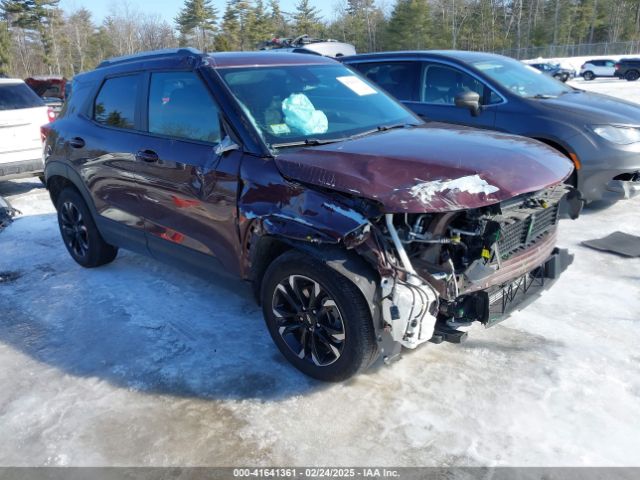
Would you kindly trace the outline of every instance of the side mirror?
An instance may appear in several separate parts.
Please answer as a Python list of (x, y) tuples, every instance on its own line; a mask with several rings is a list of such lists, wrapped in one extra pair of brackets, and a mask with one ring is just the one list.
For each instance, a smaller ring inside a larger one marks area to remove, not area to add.
[(233, 141), (227, 134), (215, 148), (214, 152), (216, 156), (221, 157), (227, 153), (231, 151), (239, 150), (240, 146)]
[(456, 107), (466, 108), (470, 110), (472, 116), (478, 116), (480, 112), (480, 97), (478, 93), (471, 91), (464, 91), (466, 92), (461, 92), (455, 95), (454, 102)]

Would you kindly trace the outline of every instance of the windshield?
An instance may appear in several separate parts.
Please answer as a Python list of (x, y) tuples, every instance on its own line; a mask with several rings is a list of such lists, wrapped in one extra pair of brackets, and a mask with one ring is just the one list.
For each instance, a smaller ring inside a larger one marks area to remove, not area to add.
[(538, 70), (532, 67), (525, 65), (518, 61), (506, 58), (495, 59), (473, 62), (473, 66), (498, 83), (505, 88), (523, 97), (544, 98), (551, 98), (573, 91), (569, 87)]
[(270, 148), (337, 141), (354, 136), (393, 127), (420, 124), (421, 121), (382, 91), (342, 65), (297, 65), (285, 66), (219, 69), (220, 74)]

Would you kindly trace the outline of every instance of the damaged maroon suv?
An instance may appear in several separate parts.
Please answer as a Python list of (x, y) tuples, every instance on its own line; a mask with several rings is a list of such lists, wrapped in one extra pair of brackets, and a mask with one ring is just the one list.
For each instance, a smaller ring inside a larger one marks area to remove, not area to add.
[(208, 276), (225, 273), (251, 281), (263, 309), (268, 330), (283, 355), (302, 372), (322, 380), (344, 380), (369, 366), (381, 356), (386, 362), (398, 356), (401, 347), (414, 348), (425, 342), (459, 342), (467, 335), (462, 329), (476, 321), (490, 327), (550, 285), (573, 258), (555, 245), (559, 217), (577, 217), (582, 203), (573, 189), (563, 183), (573, 171), (570, 161), (540, 142), (515, 136), (441, 124), (425, 124), (390, 97), (345, 66), (320, 56), (268, 52), (205, 54), (184, 48), (105, 60), (96, 70), (75, 76), (71, 96), (58, 120), (50, 126), (45, 145), (46, 183), (57, 210), (61, 234), (70, 255), (83, 267), (96, 267), (113, 261), (119, 247), (141, 252)]

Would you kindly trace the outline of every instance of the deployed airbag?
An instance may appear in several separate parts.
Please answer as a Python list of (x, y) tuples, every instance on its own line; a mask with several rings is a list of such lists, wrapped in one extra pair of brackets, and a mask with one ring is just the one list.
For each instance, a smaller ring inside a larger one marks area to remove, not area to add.
[(328, 120), (324, 112), (317, 110), (307, 96), (303, 94), (292, 94), (282, 102), (282, 109), (285, 119), (285, 123), (292, 129), (305, 135), (326, 133), (328, 129)]

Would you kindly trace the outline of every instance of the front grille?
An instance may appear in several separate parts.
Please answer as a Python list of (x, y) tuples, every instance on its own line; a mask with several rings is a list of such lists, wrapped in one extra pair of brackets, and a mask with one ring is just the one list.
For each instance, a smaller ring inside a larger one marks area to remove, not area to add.
[(526, 248), (547, 232), (557, 223), (559, 206), (556, 204), (545, 209), (543, 209), (523, 219), (508, 223), (502, 225), (498, 242), (498, 246), (501, 258), (504, 260), (510, 257), (519, 250)]

